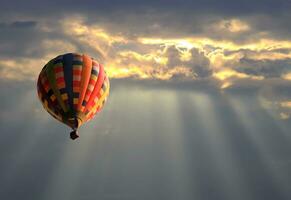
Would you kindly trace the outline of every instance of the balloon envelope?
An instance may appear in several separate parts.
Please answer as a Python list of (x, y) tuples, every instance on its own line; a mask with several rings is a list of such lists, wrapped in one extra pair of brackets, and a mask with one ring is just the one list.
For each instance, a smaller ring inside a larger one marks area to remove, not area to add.
[(109, 94), (109, 90), (110, 86), (109, 81), (102, 64), (100, 64), (92, 58), (88, 56), (75, 53), (67, 53), (69, 54), (60, 55), (48, 62), (43, 68), (39, 75), (37, 85), (38, 95), (41, 102), (48, 113), (58, 120), (64, 123), (70, 127), (76, 129), (86, 122), (92, 119), (102, 108)]

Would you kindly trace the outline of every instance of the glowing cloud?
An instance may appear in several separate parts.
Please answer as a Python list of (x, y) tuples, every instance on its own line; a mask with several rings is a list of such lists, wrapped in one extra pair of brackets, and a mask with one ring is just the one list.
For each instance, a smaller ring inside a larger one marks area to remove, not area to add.
[(232, 19), (228, 20), (223, 20), (214, 25), (214, 29), (216, 29), (224, 31), (228, 31), (232, 33), (244, 32), (250, 30), (250, 26), (245, 22), (242, 21), (238, 19)]
[[(45, 23), (39, 23), (37, 27), (40, 32), (53, 34), (56, 33), (62, 37), (53, 39), (44, 38), (40, 43), (39, 47), (44, 54), (41, 58), (26, 58), (20, 57), (13, 60), (6, 58), (2, 59), (0, 63), (0, 75), (2, 78), (15, 79), (31, 79), (48, 60), (57, 55), (66, 52), (83, 52), (93, 56), (105, 64), (110, 78), (117, 78), (156, 79), (167, 80), (176, 78), (193, 80), (194, 79), (214, 79), (220, 82), (222, 88), (226, 88), (234, 84), (235, 80), (244, 79), (259, 81), (269, 77), (268, 71), (279, 70), (272, 64), (280, 61), (281, 64), (289, 65), (291, 58), (291, 41), (274, 39), (270, 37), (261, 37), (255, 40), (249, 40), (239, 43), (231, 39), (217, 39), (206, 35), (170, 38), (156, 37), (130, 37), (121, 32), (114, 32), (107, 29), (96, 23), (92, 23), (88, 24), (86, 18), (80, 15), (76, 16), (71, 16), (60, 19), (57, 26), (53, 28)], [(213, 29), (214, 34), (218, 31), (228, 34), (240, 34), (249, 31), (253, 31), (251, 25), (240, 19), (236, 18), (234, 19), (225, 19), (212, 23), (209, 27)], [(282, 71), (274, 74), (285, 80), (291, 80), (291, 72), (282, 67)], [(19, 75), (15, 75), (15, 71), (20, 71)], [(27, 52), (33, 51), (33, 46), (32, 50), (28, 49)], [(253, 70), (253, 74), (248, 72)]]
[(287, 73), (287, 74), (282, 75), (282, 78), (287, 80), (291, 80), (291, 73)]

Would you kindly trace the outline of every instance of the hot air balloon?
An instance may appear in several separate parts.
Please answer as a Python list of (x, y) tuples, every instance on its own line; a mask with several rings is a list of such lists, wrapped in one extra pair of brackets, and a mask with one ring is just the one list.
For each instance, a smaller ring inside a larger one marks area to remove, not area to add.
[(104, 69), (103, 65), (87, 55), (83, 55), (75, 53), (67, 53), (69, 54), (60, 55), (48, 62), (41, 71), (38, 78), (37, 85), (38, 96), (43, 106), (48, 113), (56, 119), (72, 128), (73, 130), (70, 134), (71, 139), (75, 139), (79, 137), (77, 130), (81, 125), (90, 120), (101, 110), (108, 97), (110, 85), (108, 77)]

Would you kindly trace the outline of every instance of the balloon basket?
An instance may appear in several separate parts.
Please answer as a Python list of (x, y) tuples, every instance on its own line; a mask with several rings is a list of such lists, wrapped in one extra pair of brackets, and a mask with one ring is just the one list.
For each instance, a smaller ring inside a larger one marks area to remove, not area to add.
[(79, 136), (77, 130), (73, 130), (70, 134), (70, 138), (73, 140), (77, 139)]

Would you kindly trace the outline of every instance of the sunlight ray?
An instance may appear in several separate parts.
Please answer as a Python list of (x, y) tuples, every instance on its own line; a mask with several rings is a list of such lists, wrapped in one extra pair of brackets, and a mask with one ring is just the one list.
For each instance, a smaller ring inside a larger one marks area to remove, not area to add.
[(269, 106), (271, 105), (266, 105), (265, 101), (262, 97), (258, 97), (258, 100), (260, 104), (260, 106), (273, 120), (273, 121), (280, 130), (283, 135), (284, 133), (284, 137), (291, 142), (290, 126), (288, 126), (290, 121), (291, 120), (287, 120), (281, 119), (278, 115), (278, 111), (271, 107)]
[[(70, 199), (74, 196), (76, 187), (79, 183), (78, 181), (82, 175), (84, 171), (82, 167), (84, 163), (83, 162), (84, 157), (85, 157), (88, 150), (85, 145), (81, 145), (78, 143), (74, 143), (68, 139), (64, 141), (63, 148), (63, 152), (60, 152), (60, 156), (58, 160), (55, 161), (55, 167), (53, 173), (50, 177), (46, 190), (43, 197), (45, 199), (64, 199), (62, 200)], [(84, 143), (85, 144), (91, 139), (83, 137)]]
[[(37, 153), (38, 146), (40, 141), (43, 134), (41, 130), (45, 130), (48, 128), (50, 121), (48, 118), (42, 116), (43, 113), (39, 113), (38, 110), (39, 105), (36, 98), (32, 98), (36, 95), (34, 90), (30, 90), (24, 95), (19, 97), (22, 103), (16, 105), (11, 109), (9, 114), (5, 120), (12, 118), (20, 122), (21, 127), (18, 127), (20, 133), (16, 133), (16, 136), (19, 136), (19, 138), (15, 138), (15, 142), (13, 148), (9, 150), (11, 155), (8, 161), (2, 164), (9, 163), (5, 166), (2, 166), (1, 174), (5, 175), (1, 178), (8, 180), (6, 181), (6, 185), (8, 188), (10, 184), (13, 184), (12, 180), (19, 176), (19, 173), (22, 173), (23, 165), (27, 164), (27, 157), (32, 156)], [(28, 115), (30, 121), (27, 120)]]
[[(239, 118), (244, 126), (246, 130), (245, 132), (248, 137), (253, 144), (253, 145), (257, 150), (265, 168), (261, 170), (267, 170), (269, 176), (272, 178), (275, 183), (273, 185), (284, 197), (288, 197), (288, 192), (290, 189), (288, 185), (289, 180), (285, 180), (284, 176), (275, 166), (273, 161), (277, 159), (273, 156), (275, 148), (270, 145), (271, 143), (269, 136), (270, 132), (264, 128), (264, 122), (262, 125), (258, 120), (261, 113), (258, 113), (259, 108), (260, 107), (254, 107), (258, 109), (258, 110), (253, 110), (247, 105), (258, 106), (257, 101), (244, 98), (243, 99), (236, 97), (229, 97), (229, 101), (232, 107), (236, 114)], [(254, 101), (256, 102), (249, 102)]]
[(155, 137), (161, 142), (161, 147), (166, 151), (162, 154), (165, 158), (164, 157), (165, 161), (169, 168), (169, 176), (171, 183), (171, 187), (170, 189), (173, 194), (173, 199), (195, 199), (196, 191), (195, 193), (196, 187), (191, 187), (191, 179), (195, 177), (195, 172), (190, 168), (189, 161), (189, 153), (191, 152), (186, 152), (183, 135), (182, 130), (183, 132), (182, 124), (183, 124), (179, 115), (180, 112), (179, 107), (178, 97), (180, 94), (180, 92), (176, 92), (169, 90), (162, 90), (158, 92), (159, 96), (155, 96), (154, 101), (152, 105), (152, 111), (153, 119), (159, 119), (159, 122), (153, 121), (154, 126), (157, 126), (157, 122), (160, 129)]
[[(223, 113), (218, 113), (216, 110), (216, 106), (219, 106), (219, 103), (213, 101), (214, 95), (212, 95), (200, 92), (194, 92), (189, 95), (192, 105), (195, 112), (199, 113), (199, 120), (204, 130), (205, 137), (205, 141), (208, 147), (210, 152), (210, 156), (214, 163), (216, 171), (218, 172), (214, 172), (219, 175), (221, 184), (218, 186), (225, 192), (228, 199), (250, 199), (250, 195), (247, 189), (242, 170), (232, 152), (232, 147), (230, 146), (230, 142), (226, 135), (226, 131), (223, 126), (220, 116)], [(216, 97), (218, 100), (220, 99)]]

